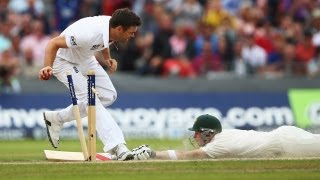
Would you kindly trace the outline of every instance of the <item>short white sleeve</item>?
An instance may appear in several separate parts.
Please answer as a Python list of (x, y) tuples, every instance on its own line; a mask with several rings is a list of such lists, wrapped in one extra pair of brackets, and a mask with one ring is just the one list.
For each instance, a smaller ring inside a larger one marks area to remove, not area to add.
[(109, 39), (109, 24), (110, 16), (95, 16), (83, 18), (77, 21), (72, 24), (61, 33), (61, 36), (64, 36), (68, 48), (63, 48), (59, 49), (57, 53), (57, 57), (59, 57), (73, 63), (79, 63), (90, 59), (94, 56), (95, 52), (100, 51), (105, 48), (109, 47), (108, 43)]
[(84, 37), (85, 37), (87, 36), (82, 36), (78, 33), (79, 34), (71, 33), (66, 33), (65, 35), (66, 43), (69, 48), (75, 48), (82, 47), (84, 46), (86, 41)]

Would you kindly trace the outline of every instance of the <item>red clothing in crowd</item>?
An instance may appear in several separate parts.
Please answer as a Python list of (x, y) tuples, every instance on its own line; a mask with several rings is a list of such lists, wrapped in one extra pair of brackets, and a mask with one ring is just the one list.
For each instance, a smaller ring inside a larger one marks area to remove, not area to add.
[(202, 54), (193, 59), (192, 66), (197, 75), (205, 74), (208, 72), (216, 72), (223, 71), (223, 64), (219, 55), (213, 54), (208, 55), (204, 55)]
[(296, 47), (296, 57), (298, 61), (305, 63), (309, 62), (313, 57), (315, 57), (316, 52), (316, 48), (311, 44), (309, 44), (299, 43)]

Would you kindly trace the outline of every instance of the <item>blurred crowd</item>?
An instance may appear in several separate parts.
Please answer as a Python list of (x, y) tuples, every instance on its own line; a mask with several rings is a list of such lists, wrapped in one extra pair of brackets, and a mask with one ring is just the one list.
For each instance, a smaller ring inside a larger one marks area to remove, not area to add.
[(276, 78), (305, 77), (315, 78), (319, 76), (320, 40), (320, 0), (0, 0), (0, 93), (19, 93), (21, 89), (18, 77), (31, 78), (37, 78), (38, 71), (43, 65), (44, 53), (47, 42), (53, 37), (57, 36), (70, 24), (79, 18), (98, 15), (110, 15), (118, 8), (128, 7), (136, 12), (142, 19), (143, 24), (135, 38), (125, 45), (121, 44), (111, 47), (112, 56), (118, 60), (118, 71), (128, 72), (143, 76), (155, 76), (165, 78), (185, 78), (246, 77)]

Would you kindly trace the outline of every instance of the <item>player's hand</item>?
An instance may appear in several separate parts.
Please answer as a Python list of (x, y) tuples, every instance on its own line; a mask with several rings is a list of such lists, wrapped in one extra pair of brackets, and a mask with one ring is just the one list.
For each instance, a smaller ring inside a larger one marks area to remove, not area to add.
[(114, 73), (117, 69), (117, 61), (114, 59), (107, 59), (105, 62), (108, 68), (108, 74), (110, 74)]
[(133, 149), (132, 152), (134, 156), (134, 160), (147, 160), (154, 157), (155, 156), (155, 152), (150, 149), (148, 145), (142, 145), (138, 147)]
[(39, 71), (39, 72), (38, 76), (40, 80), (49, 80), (53, 73), (53, 71), (52, 67), (48, 66), (47, 66), (43, 68)]

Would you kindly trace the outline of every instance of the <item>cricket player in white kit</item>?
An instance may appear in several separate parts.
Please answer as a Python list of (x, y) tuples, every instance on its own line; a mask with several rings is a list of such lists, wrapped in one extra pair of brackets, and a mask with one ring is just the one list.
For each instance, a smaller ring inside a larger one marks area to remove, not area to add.
[[(96, 89), (99, 94), (96, 100), (96, 127), (97, 133), (104, 145), (104, 151), (115, 154), (119, 160), (129, 160), (133, 158), (132, 152), (127, 149), (122, 131), (105, 107), (110, 105), (117, 99), (117, 93), (107, 73), (99, 63), (94, 56), (95, 52), (101, 52), (108, 69), (109, 74), (116, 72), (117, 64), (116, 60), (111, 58), (109, 49), (109, 45), (113, 42), (119, 42), (126, 43), (130, 38), (134, 37), (141, 22), (140, 18), (128, 9), (117, 9), (111, 16), (99, 16), (83, 18), (75, 22), (68, 27), (57, 37), (50, 40), (46, 48), (44, 66), (39, 73), (39, 80), (47, 80), (53, 75), (68, 87), (66, 72), (71, 73), (73, 80), (81, 117), (87, 117), (87, 76), (86, 74), (88, 70), (95, 70), (96, 74)], [(59, 143), (59, 134), (63, 126), (63, 123), (71, 121), (75, 119), (72, 109), (72, 104), (66, 108), (59, 111), (50, 111), (44, 112), (44, 117), (46, 124), (49, 139), (53, 147), (57, 148)]]
[(201, 159), (212, 158), (216, 159), (223, 158), (265, 158), (288, 157), (294, 158), (295, 157), (320, 157), (320, 134), (313, 134), (293, 126), (282, 126), (270, 132), (261, 132), (250, 130), (227, 129), (222, 131), (220, 121), (215, 117), (207, 114), (199, 116), (190, 130), (195, 132), (193, 137), (200, 147), (200, 148), (190, 151), (177, 151), (173, 150), (161, 151), (152, 151), (147, 145), (143, 145), (138, 148), (133, 149), (134, 159), (139, 160), (145, 160), (150, 158), (161, 159), (170, 159), (174, 160), (181, 159)]

